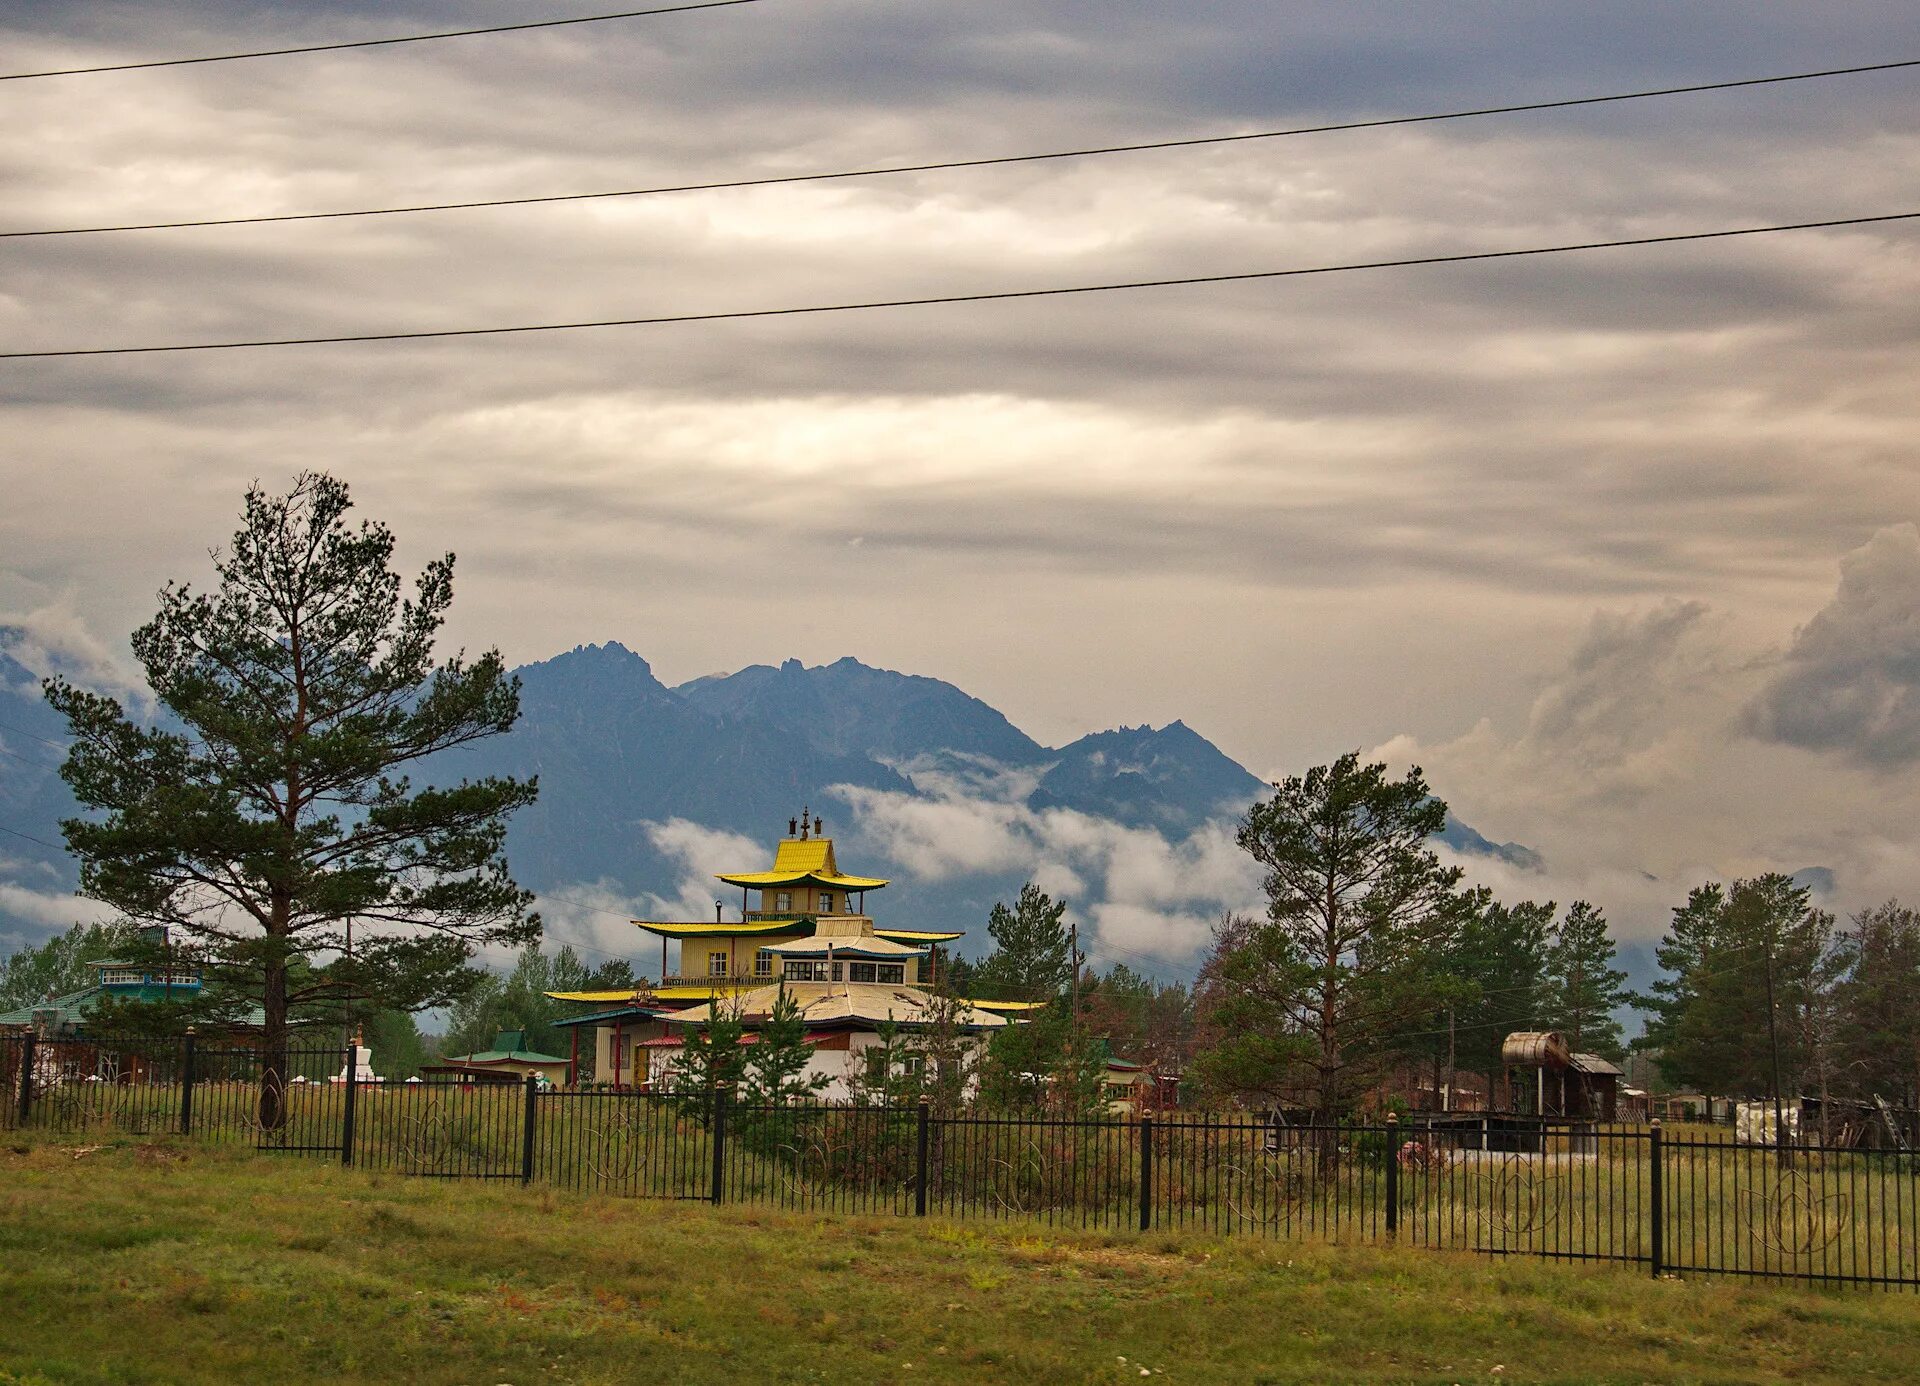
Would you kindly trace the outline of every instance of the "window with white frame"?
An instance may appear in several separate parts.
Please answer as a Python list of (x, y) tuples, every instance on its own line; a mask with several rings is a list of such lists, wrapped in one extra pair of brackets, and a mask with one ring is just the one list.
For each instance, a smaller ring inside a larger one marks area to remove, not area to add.
[(723, 951), (709, 951), (708, 958), (708, 976), (713, 977), (724, 977), (728, 975), (728, 954)]
[(775, 912), (780, 913), (790, 912), (792, 908), (792, 895), (788, 892), (778, 892), (775, 896)]
[(763, 948), (756, 951), (754, 966), (754, 975), (758, 978), (769, 978), (773, 976), (773, 968), (774, 954), (768, 949)]
[(819, 911), (823, 913), (831, 913), (834, 909), (834, 894), (830, 891), (822, 891), (819, 895)]

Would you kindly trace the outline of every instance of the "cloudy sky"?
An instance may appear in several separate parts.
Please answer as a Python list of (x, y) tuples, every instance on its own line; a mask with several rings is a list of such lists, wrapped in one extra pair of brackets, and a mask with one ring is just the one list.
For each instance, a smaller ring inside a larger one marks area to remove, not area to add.
[[(1550, 258), (1015, 303), (424, 343), (0, 363), (0, 610), (117, 649), (169, 576), (199, 576), (250, 482), (326, 467), (400, 533), (409, 561), (459, 551), (458, 638), (525, 660), (612, 638), (643, 652), (667, 681), (789, 657), (864, 661), (951, 679), (1053, 743), (1113, 724), (1184, 718), (1257, 772), (1280, 775), (1356, 745), (1415, 760), (1475, 827), (1546, 851), (1559, 890), (1590, 889), (1641, 932), (1700, 874), (1828, 866), (1847, 906), (1920, 888), (1920, 361), (1920, 226), (1897, 225)], [(754, 177), (1366, 119), (1920, 57), (1920, 10), (1909, 3), (1222, 3), (768, 0), (729, 9), (422, 45), (0, 85), (0, 231), (332, 209)], [(0, 342), (13, 351), (707, 312), (1269, 269), (1920, 210), (1920, 75), (1910, 71), (1558, 112), (869, 181), (304, 224), (0, 241)], [(572, 3), (89, 3), (8, 6), (0, 36), (12, 72), (594, 12)]]

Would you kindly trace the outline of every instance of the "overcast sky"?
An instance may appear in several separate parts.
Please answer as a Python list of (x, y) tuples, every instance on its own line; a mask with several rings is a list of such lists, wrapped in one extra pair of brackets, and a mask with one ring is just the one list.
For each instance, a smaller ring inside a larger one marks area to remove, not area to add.
[[(1702, 874), (1829, 866), (1849, 907), (1920, 886), (1920, 369), (1920, 227), (1892, 226), (1483, 264), (1014, 303), (412, 344), (0, 364), (0, 610), (120, 644), (168, 577), (200, 577), (253, 478), (279, 489), (299, 467), (331, 469), (400, 534), (409, 563), (457, 549), (456, 637), (524, 661), (610, 638), (643, 652), (669, 682), (756, 662), (842, 657), (951, 679), (1050, 743), (1116, 724), (1183, 718), (1258, 772), (1277, 776), (1356, 746), (1414, 760), (1476, 828), (1545, 850), (1560, 890), (1590, 889), (1642, 933)], [(0, 85), (0, 230), (282, 212), (749, 177), (1362, 119), (1920, 57), (1920, 9), (1910, 3), (1045, 3), (768, 0), (731, 9), (385, 49)], [(1920, 77), (1911, 71), (1579, 110), (860, 182), (296, 225), (0, 241), (0, 342), (15, 350), (626, 317), (1230, 272), (1920, 210)], [(590, 12), (590, 3), (88, 3), (8, 6), (0, 41), (13, 72)]]

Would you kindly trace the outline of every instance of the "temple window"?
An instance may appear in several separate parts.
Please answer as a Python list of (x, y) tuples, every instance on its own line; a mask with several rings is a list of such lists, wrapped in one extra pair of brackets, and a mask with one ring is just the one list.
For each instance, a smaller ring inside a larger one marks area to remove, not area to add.
[(754, 964), (754, 976), (759, 977), (771, 977), (773, 973), (773, 962), (774, 956), (769, 949), (759, 949), (756, 954)]
[(824, 913), (831, 913), (834, 908), (834, 898), (832, 892), (822, 891), (819, 897), (819, 910)]
[(881, 983), (904, 984), (904, 964), (879, 964), (877, 968), (877, 975), (876, 980)]
[(728, 953), (721, 951), (713, 951), (708, 953), (708, 976), (713, 977), (724, 977), (728, 975)]
[(876, 964), (855, 962), (848, 965), (848, 981), (871, 983), (877, 981)]
[(778, 892), (775, 896), (775, 912), (780, 913), (790, 912), (792, 908), (792, 895), (787, 892)]
[(835, 981), (839, 981), (843, 980), (843, 972), (844, 964), (837, 962), (830, 964), (831, 970), (831, 975), (830, 980)]

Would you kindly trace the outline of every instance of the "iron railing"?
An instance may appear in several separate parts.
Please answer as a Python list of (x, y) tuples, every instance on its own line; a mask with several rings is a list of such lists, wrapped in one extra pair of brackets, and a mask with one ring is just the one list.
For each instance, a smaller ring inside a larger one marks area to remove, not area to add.
[(608, 1088), (554, 1089), (533, 1080), (346, 1083), (347, 1050), (305, 1047), (275, 1057), (236, 1042), (40, 1039), (0, 1036), (0, 1126), (52, 1133), (139, 1136), (173, 1133), (423, 1177), (537, 1180), (578, 1192), (774, 1206), (827, 1213), (1040, 1220), (1057, 1225), (1361, 1243), (1392, 1241), (1444, 1250), (1634, 1264), (1654, 1274), (1719, 1274), (1920, 1289), (1920, 1162), (1911, 1152), (1803, 1144), (1783, 1149), (1738, 1144), (1725, 1129), (1447, 1119), (1353, 1125), (1285, 1125), (1256, 1115), (1173, 1112), (1133, 1119), (809, 1102), (755, 1106), (722, 1090), (685, 1095)]

